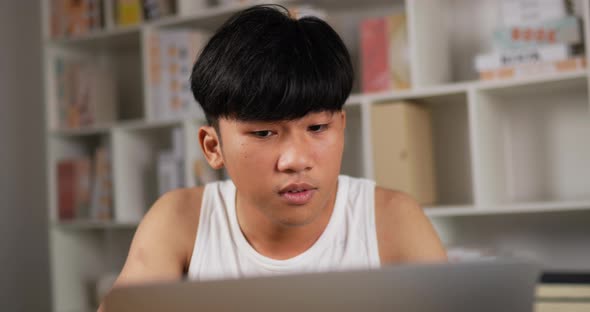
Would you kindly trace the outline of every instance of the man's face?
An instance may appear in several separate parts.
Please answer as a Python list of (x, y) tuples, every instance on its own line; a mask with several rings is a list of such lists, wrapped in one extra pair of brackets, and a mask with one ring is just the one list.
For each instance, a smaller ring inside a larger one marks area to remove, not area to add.
[[(221, 148), (224, 164), (238, 191), (239, 206), (248, 205), (257, 209), (274, 223), (286, 226), (297, 226), (311, 223), (328, 207), (336, 189), (338, 175), (340, 171), (344, 143), (345, 111), (340, 112), (329, 112), (311, 113), (298, 120), (274, 122), (248, 122), (225, 119), (219, 119), (219, 128), (221, 136)], [(294, 183), (296, 189), (286, 192)], [(302, 188), (307, 191), (299, 192)]]

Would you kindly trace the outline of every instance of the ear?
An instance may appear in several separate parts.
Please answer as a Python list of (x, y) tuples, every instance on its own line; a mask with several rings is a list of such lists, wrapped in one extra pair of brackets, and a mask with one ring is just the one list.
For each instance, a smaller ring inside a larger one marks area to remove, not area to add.
[(224, 164), (221, 148), (220, 140), (216, 131), (213, 127), (209, 126), (203, 126), (199, 128), (198, 134), (199, 142), (204, 155), (206, 157), (207, 161), (212, 168), (217, 170), (223, 168)]
[(346, 129), (346, 120), (347, 122), (346, 115), (346, 111), (347, 110), (343, 109), (341, 111), (341, 117), (343, 128), (343, 130)]

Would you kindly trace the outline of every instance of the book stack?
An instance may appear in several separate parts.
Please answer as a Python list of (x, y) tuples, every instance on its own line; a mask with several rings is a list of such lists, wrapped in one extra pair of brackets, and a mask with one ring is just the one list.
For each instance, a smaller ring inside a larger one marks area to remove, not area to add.
[(176, 10), (176, 2), (173, 0), (115, 0), (115, 21), (118, 26), (127, 26), (136, 25), (144, 21), (148, 21), (175, 14)]
[(577, 312), (590, 311), (590, 273), (564, 272), (566, 273), (553, 272), (542, 274), (541, 280), (537, 287), (536, 292), (535, 312)]
[(571, 0), (501, 0), (499, 8), (499, 23), (492, 35), (494, 52), (478, 54), (475, 59), (475, 68), (482, 80), (508, 79), (555, 73), (575, 71), (587, 67), (583, 49), (583, 39), (581, 19), (573, 15)]
[(103, 4), (102, 0), (51, 0), (50, 5), (51, 33), (51, 38), (55, 38), (84, 35), (103, 28), (103, 17), (102, 10)]
[(411, 195), (421, 204), (435, 204), (437, 200), (437, 190), (436, 186), (431, 114), (428, 108), (417, 103), (407, 102), (393, 102), (380, 104), (371, 106), (371, 123), (374, 169), (375, 182), (380, 186), (405, 192)]
[(103, 221), (112, 219), (112, 178), (110, 160), (110, 155), (108, 147), (103, 146), (96, 149), (94, 159), (88, 156), (83, 156), (61, 159), (57, 164), (58, 213), (58, 219), (64, 221), (77, 219), (94, 220), (98, 220)]
[(170, 30), (150, 33), (148, 39), (149, 51), (148, 55), (151, 108), (151, 118), (155, 120), (167, 120), (188, 117), (205, 117), (193, 97), (190, 86), (190, 77), (195, 59), (208, 40), (208, 36), (205, 32), (190, 30)]
[(185, 186), (184, 172), (185, 167), (184, 163), (185, 159), (185, 148), (184, 133), (182, 128), (177, 127), (172, 130), (171, 140), (172, 142), (172, 150), (164, 150), (159, 152), (157, 158), (158, 190), (160, 195), (175, 189), (177, 189)]
[(362, 92), (375, 92), (393, 90), (401, 90), (411, 88), (407, 32), (407, 23), (405, 14), (390, 15), (390, 16), (371, 18), (363, 20), (360, 25), (360, 39), (362, 87)]
[(57, 124), (58, 128), (67, 129), (87, 127), (102, 123), (106, 123), (111, 122), (116, 119), (116, 100), (114, 74), (109, 65), (94, 62), (90, 59), (57, 57), (55, 61)]

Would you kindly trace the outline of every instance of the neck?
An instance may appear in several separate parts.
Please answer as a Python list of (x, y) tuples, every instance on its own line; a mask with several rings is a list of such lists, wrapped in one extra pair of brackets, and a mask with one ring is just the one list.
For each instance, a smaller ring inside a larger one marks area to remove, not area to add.
[(270, 258), (280, 260), (288, 259), (296, 256), (304, 252), (312, 246), (323, 233), (329, 222), (333, 212), (335, 203), (337, 184), (335, 189), (334, 189), (328, 199), (323, 205), (316, 216), (313, 217), (311, 222), (303, 225), (288, 225), (282, 224), (273, 220), (259, 209), (240, 198), (239, 193), (236, 194), (236, 208), (239, 225), (243, 234), (250, 245), (259, 253)]

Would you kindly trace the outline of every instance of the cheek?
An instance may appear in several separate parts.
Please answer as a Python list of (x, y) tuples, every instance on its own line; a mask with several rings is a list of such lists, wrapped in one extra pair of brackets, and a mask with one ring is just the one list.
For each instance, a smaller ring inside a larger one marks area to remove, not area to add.
[(329, 136), (322, 140), (317, 141), (315, 145), (316, 156), (317, 158), (328, 162), (331, 164), (337, 165), (337, 164), (342, 156), (343, 148), (343, 139), (339, 136), (335, 135), (333, 136)]
[(239, 167), (239, 170), (246, 171), (257, 171), (257, 168), (268, 166), (268, 162), (272, 161), (273, 154), (272, 150), (266, 147), (264, 149), (257, 145), (245, 142), (236, 142), (235, 147), (228, 155), (232, 155), (230, 159), (228, 159), (228, 163), (232, 163), (234, 167)]

